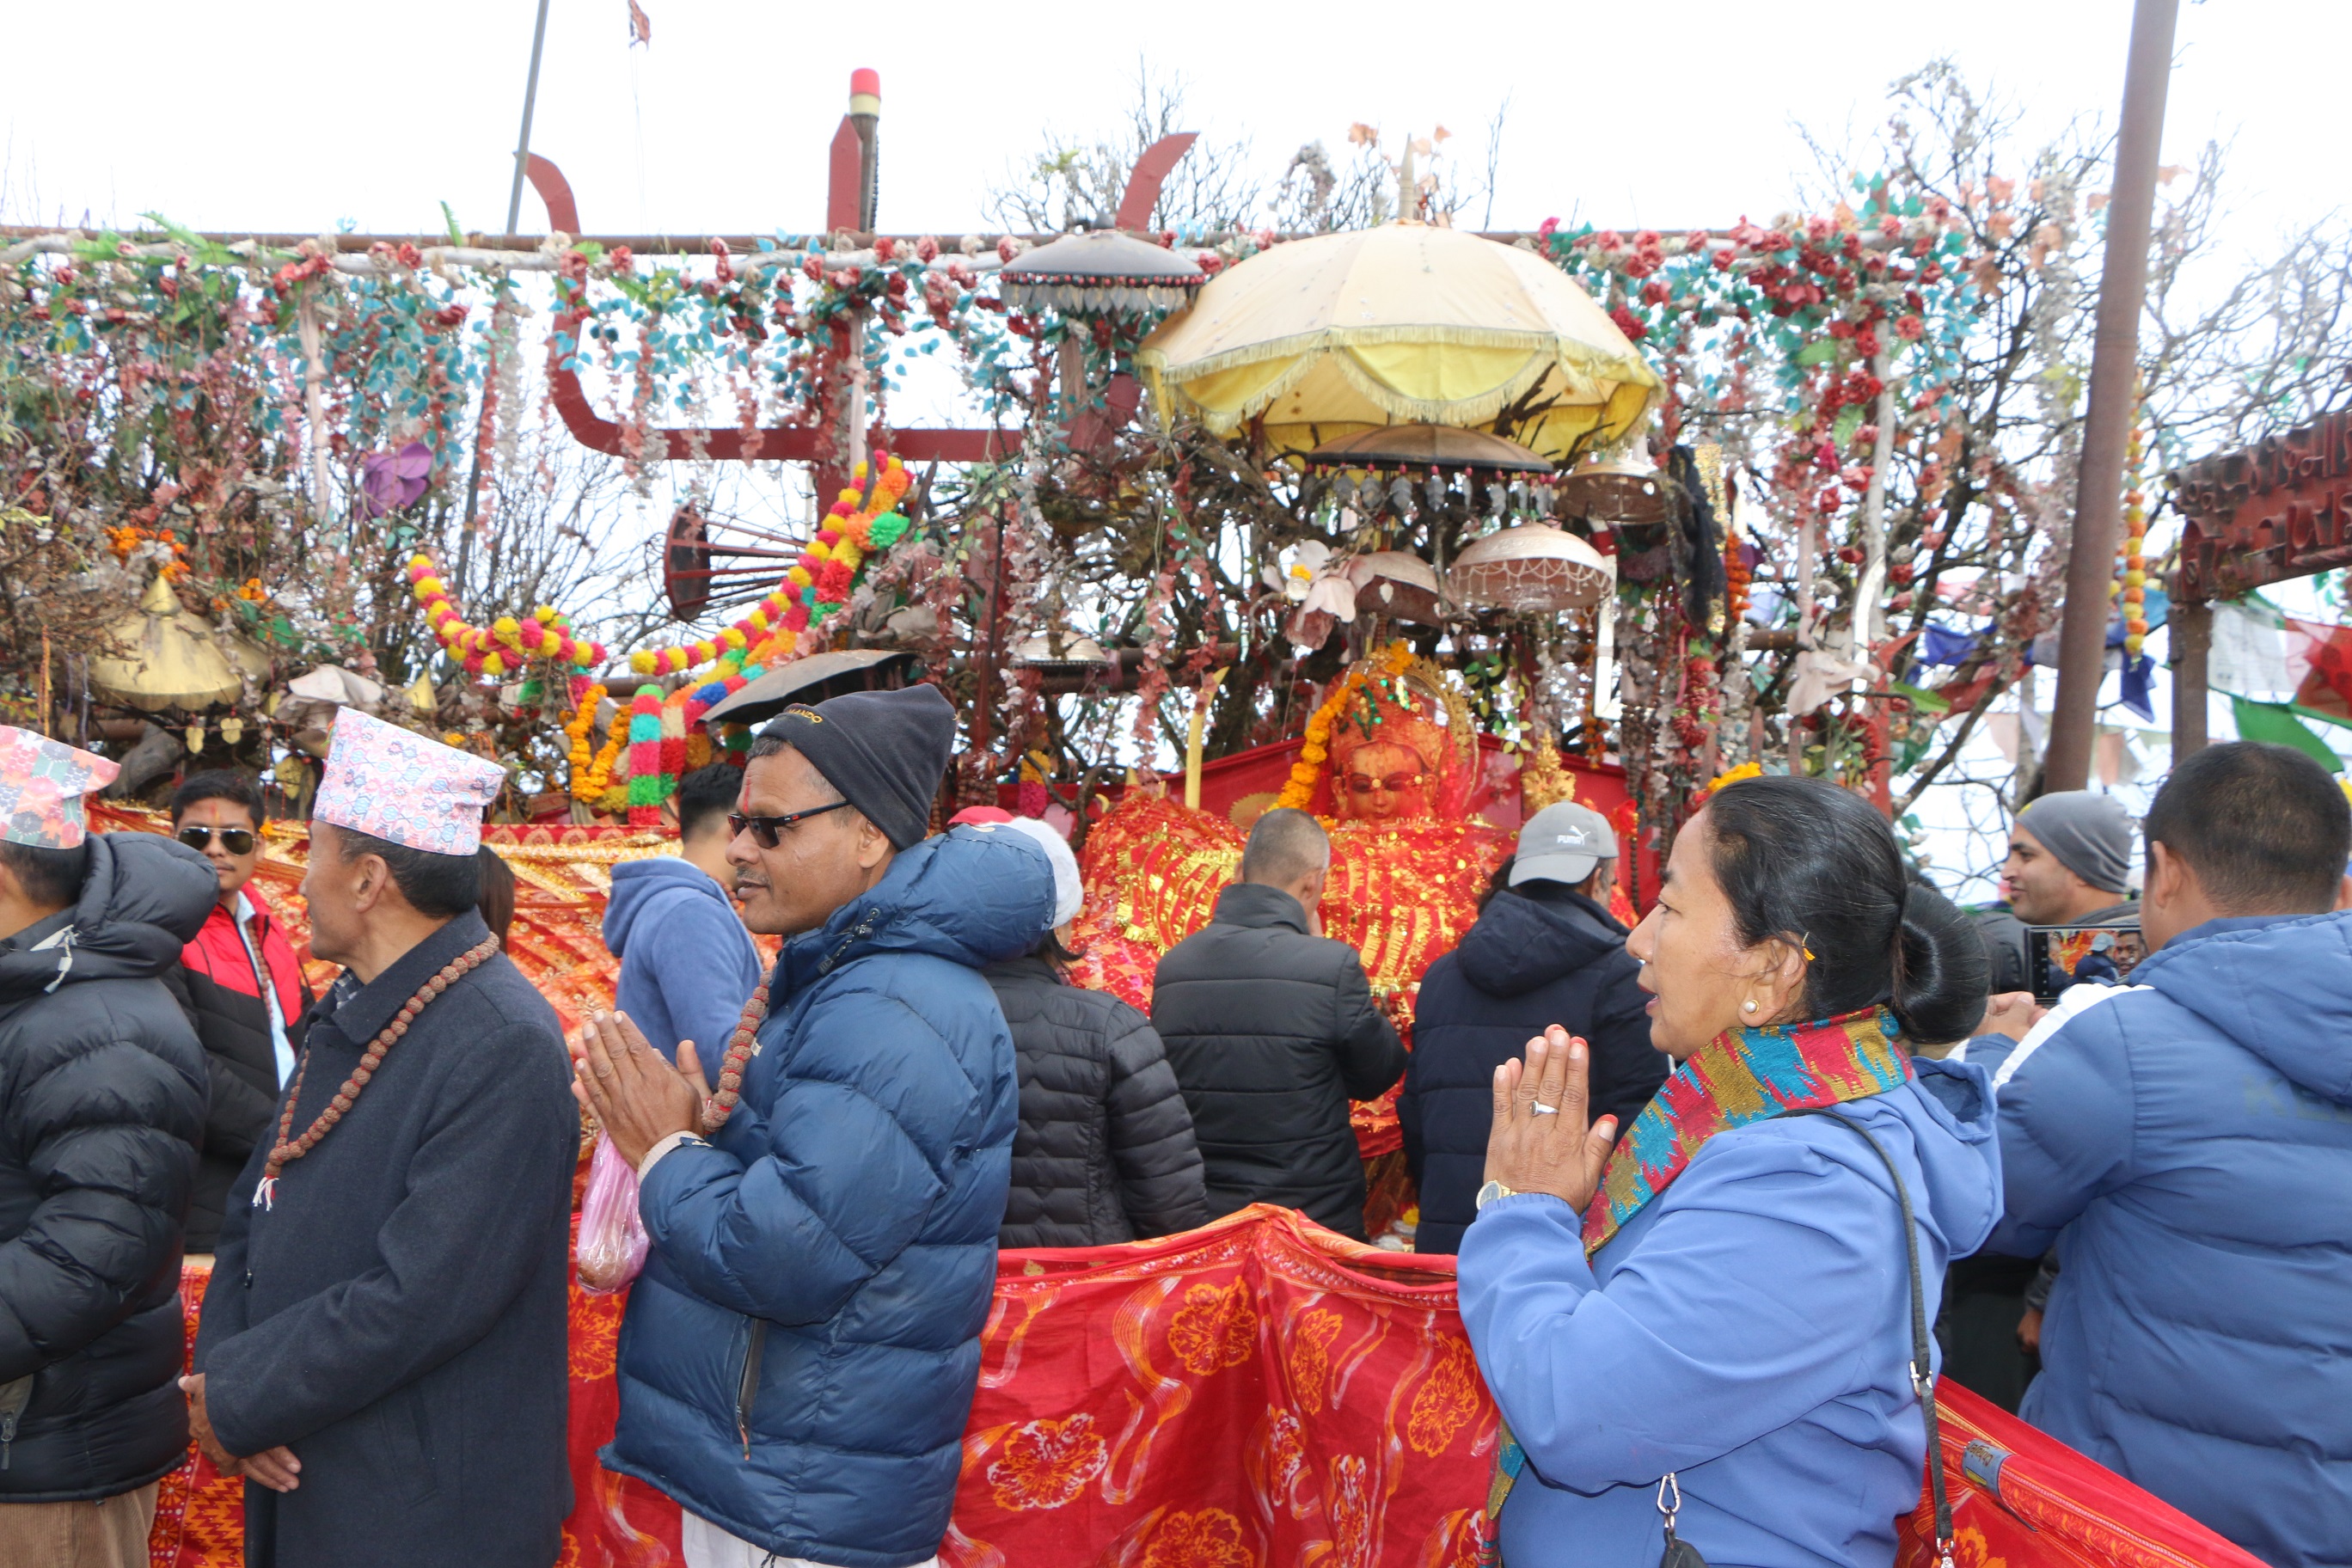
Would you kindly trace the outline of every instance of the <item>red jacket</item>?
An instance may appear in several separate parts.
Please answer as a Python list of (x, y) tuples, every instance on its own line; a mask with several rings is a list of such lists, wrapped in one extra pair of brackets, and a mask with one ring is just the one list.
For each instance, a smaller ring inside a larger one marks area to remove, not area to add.
[[(166, 976), (204, 1043), (210, 1087), (210, 1106), (189, 1212), (186, 1246), (191, 1252), (211, 1251), (216, 1239), (227, 1194), (256, 1144), (266, 1137), (277, 1111), (280, 1089), (268, 1016), (245, 942), (227, 910), (215, 903), (195, 940), (185, 944), (180, 967)], [(286, 931), (256, 896), (247, 895), (256, 914), (247, 925), (273, 985), (289, 1046), (299, 1054), (305, 1013), (312, 999)]]

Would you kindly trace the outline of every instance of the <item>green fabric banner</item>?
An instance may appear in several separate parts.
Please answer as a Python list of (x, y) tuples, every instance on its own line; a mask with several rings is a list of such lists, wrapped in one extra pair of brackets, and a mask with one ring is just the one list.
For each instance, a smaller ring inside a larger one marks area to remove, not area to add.
[(2232, 695), (2231, 699), (2236, 726), (2241, 739), (2289, 745), (2306, 753), (2333, 773), (2343, 771), (2343, 762), (2321, 738), (2299, 718), (2292, 705), (2268, 704)]

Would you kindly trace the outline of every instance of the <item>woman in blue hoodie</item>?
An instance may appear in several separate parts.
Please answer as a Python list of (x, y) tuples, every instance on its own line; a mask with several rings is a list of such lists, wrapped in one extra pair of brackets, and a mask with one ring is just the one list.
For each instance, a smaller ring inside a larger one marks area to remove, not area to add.
[(1586, 1127), (1584, 1046), (1556, 1028), (1496, 1073), (1486, 1190), (1460, 1254), (1460, 1304), (1474, 1348), (1507, 1424), (1499, 1542), (1508, 1568), (1652, 1568), (1664, 1549), (1663, 1502), (1680, 1501), (1674, 1533), (1717, 1568), (1885, 1568), (1895, 1553), (1895, 1519), (1917, 1504), (1926, 1449), (1923, 1415), (1911, 1380), (1910, 1286), (1897, 1194), (1876, 1152), (1822, 1110), (1860, 1124), (1892, 1158), (1915, 1207), (1928, 1316), (1934, 1315), (1946, 1260), (1975, 1250), (1998, 1215), (1991, 1098), (1980, 1068), (1912, 1058), (1898, 1042), (1962, 1038), (1982, 1015), (1988, 970), (1981, 940), (1940, 895), (1907, 885), (1890, 828), (1862, 799), (1822, 781), (1760, 777), (1723, 787), (1675, 839), (1660, 899), (1628, 941), (1650, 1001), (1654, 1047), (1682, 1061), (1618, 1147), (1613, 1117)]

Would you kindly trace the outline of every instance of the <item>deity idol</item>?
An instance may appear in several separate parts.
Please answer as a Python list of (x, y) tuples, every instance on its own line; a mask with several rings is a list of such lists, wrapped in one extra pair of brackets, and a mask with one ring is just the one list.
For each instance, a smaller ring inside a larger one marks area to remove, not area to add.
[(1444, 757), (1442, 737), (1429, 724), (1415, 718), (1361, 731), (1351, 731), (1346, 740), (1335, 736), (1331, 748), (1332, 813), (1339, 820), (1380, 823), (1428, 819), (1435, 814), (1433, 797)]

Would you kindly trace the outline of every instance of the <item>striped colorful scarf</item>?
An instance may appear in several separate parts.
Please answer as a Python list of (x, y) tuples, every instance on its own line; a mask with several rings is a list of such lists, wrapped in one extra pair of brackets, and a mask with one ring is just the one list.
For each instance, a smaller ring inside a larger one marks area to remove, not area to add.
[[(1895, 1044), (1900, 1030), (1885, 1008), (1873, 1008), (1811, 1024), (1740, 1028), (1724, 1032), (1677, 1068), (1613, 1149), (1582, 1226), (1587, 1258), (1598, 1253), (1639, 1210), (1669, 1186), (1708, 1140), (1718, 1133), (1794, 1110), (1826, 1107), (1894, 1089), (1913, 1077), (1909, 1057)], [(1499, 1562), (1499, 1514), (1527, 1459), (1505, 1423), (1486, 1513), (1486, 1563)]]

